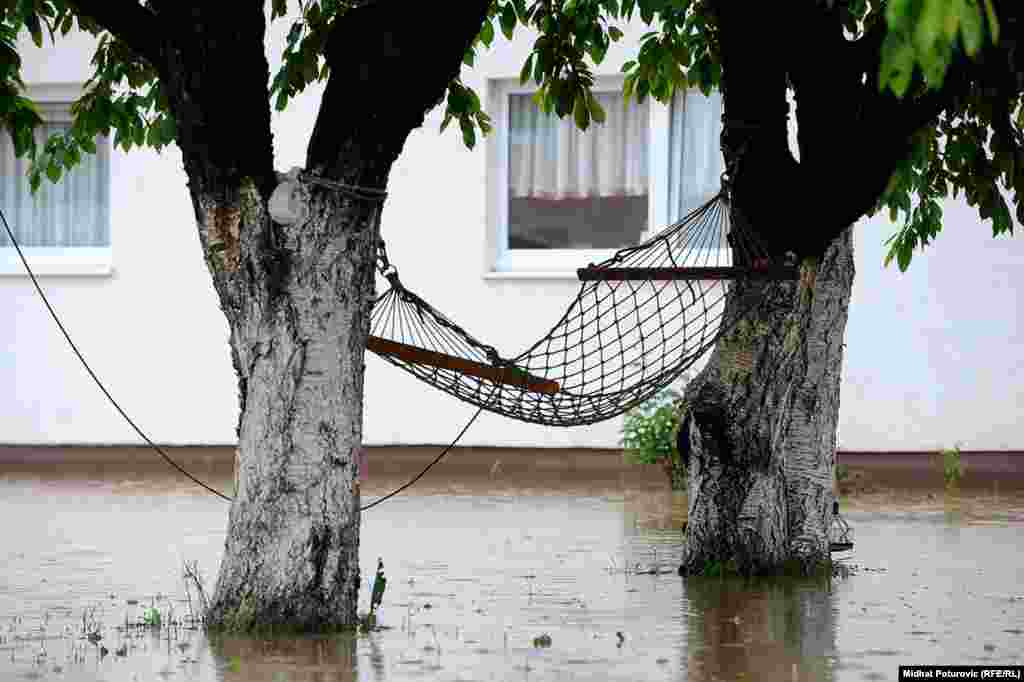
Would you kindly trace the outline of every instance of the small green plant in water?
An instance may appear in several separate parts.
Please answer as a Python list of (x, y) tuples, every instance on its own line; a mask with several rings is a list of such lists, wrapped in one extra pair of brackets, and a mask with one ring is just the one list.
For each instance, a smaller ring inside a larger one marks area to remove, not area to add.
[(532, 643), (535, 648), (548, 648), (552, 646), (552, 639), (550, 635), (546, 633), (541, 634), (541, 635), (534, 637)]
[(374, 631), (377, 627), (377, 619), (376, 614), (369, 612), (358, 615), (359, 625), (359, 632), (365, 634)]
[(954, 487), (959, 483), (963, 476), (965, 467), (962, 461), (960, 448), (957, 446), (953, 448), (943, 450), (941, 454), (941, 461), (943, 476), (946, 487)]
[(159, 610), (152, 606), (145, 609), (143, 613), (143, 622), (146, 626), (159, 628), (161, 625), (161, 615)]
[(844, 464), (840, 464), (836, 466), (836, 480), (839, 482), (843, 482), (849, 478), (849, 470), (848, 465)]
[(387, 581), (383, 571), (383, 565), (382, 558), (379, 558), (377, 570), (372, 588), (370, 610), (370, 615), (374, 614), (376, 610), (381, 604)]
[(715, 560), (708, 560), (700, 574), (705, 577), (712, 577), (719, 578), (728, 576), (735, 577), (740, 577), (737, 563), (733, 558), (727, 561)]

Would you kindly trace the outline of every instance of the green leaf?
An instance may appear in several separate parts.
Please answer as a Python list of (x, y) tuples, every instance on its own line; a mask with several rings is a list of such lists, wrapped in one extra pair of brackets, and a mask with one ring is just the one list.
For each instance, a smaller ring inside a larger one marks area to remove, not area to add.
[(576, 95), (573, 111), (576, 124), (580, 129), (585, 131), (589, 127), (590, 115), (587, 106), (587, 102), (582, 91)]
[(913, 256), (913, 244), (908, 240), (904, 240), (901, 244), (897, 256), (897, 264), (901, 272), (905, 272), (909, 266)]
[(176, 121), (173, 116), (168, 114), (164, 115), (160, 123), (161, 135), (164, 144), (168, 144), (176, 140), (176, 136), (177, 132), (176, 127)]
[(500, 16), (500, 21), (501, 29), (506, 38), (510, 40), (512, 39), (517, 19), (514, 9), (513, 4), (510, 2), (505, 4)]
[(546, 53), (539, 50), (536, 54), (536, 58), (534, 62), (533, 75), (534, 81), (539, 84), (543, 83), (545, 68), (546, 65), (544, 59)]
[(911, 18), (911, 9), (915, 4), (915, 0), (890, 0), (886, 8), (886, 20), (891, 30), (906, 25)]
[(310, 25), (314, 25), (320, 22), (321, 16), (321, 9), (319, 3), (313, 2), (308, 7), (305, 14), (307, 21)]
[(521, 70), (520, 77), (520, 84), (523, 85), (530, 79), (533, 68), (533, 54), (531, 53), (527, 58)]
[(295, 21), (289, 31), (286, 41), (287, 47), (289, 50), (293, 49), (300, 39), (304, 31), (304, 24), (300, 21)]
[(24, 17), (24, 22), (31, 35), (33, 41), (36, 47), (42, 48), (43, 39), (40, 21), (38, 16), (35, 12), (31, 11)]
[(993, 228), (993, 236), (995, 237), (1008, 232), (1012, 233), (1013, 225), (1008, 206), (1000, 193), (997, 189), (994, 194), (992, 210)]
[(926, 0), (914, 33), (914, 40), (919, 52), (925, 52), (930, 50), (943, 30), (946, 14), (948, 9), (946, 0)]
[(468, 117), (460, 117), (460, 126), (462, 133), (464, 143), (468, 149), (473, 149), (476, 141), (476, 135), (474, 127), (470, 118)]
[(961, 10), (960, 7), (966, 0), (950, 0), (950, 5), (945, 13), (943, 29), (946, 42), (953, 42), (959, 29), (960, 15)]
[(81, 161), (81, 152), (79, 146), (71, 146), (66, 150), (65, 163), (68, 169), (70, 169), (78, 165)]
[(883, 42), (881, 53), (881, 71), (879, 79), (879, 87), (882, 91), (887, 85), (899, 98), (905, 94), (911, 81), (915, 60), (915, 54), (911, 44), (895, 33), (889, 33)]
[(992, 4), (992, 0), (984, 0), (987, 19), (988, 19), (989, 29), (993, 45), (998, 44), (1000, 28), (999, 23)]
[(621, 72), (626, 73), (635, 67), (637, 63), (635, 60), (628, 60), (622, 65)]
[(51, 182), (56, 183), (59, 181), (62, 174), (62, 169), (60, 164), (54, 159), (51, 160), (46, 167), (46, 176)]
[(605, 123), (606, 119), (606, 113), (593, 93), (589, 91), (588, 95), (590, 114), (593, 120), (598, 123), (601, 124)]
[(484, 21), (484, 22), (479, 35), (481, 41), (486, 47), (490, 47), (495, 36), (494, 27), (489, 19)]
[(984, 38), (981, 14), (981, 10), (974, 1), (970, 1), (961, 3), (960, 21), (961, 33), (965, 51), (968, 55), (973, 57), (980, 48)]

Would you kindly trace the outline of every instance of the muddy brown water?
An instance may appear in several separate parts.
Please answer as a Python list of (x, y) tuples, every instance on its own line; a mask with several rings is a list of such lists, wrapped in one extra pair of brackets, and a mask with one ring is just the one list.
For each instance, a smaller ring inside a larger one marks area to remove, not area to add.
[[(181, 575), (183, 561), (197, 561), (211, 588), (223, 549), (227, 504), (156, 468), (140, 466), (145, 451), (48, 452), (49, 459), (0, 458), (0, 680), (265, 680), (270, 681), (391, 680), (895, 680), (899, 664), (1024, 664), (1024, 484), (1014, 475), (972, 486), (968, 474), (958, 494), (920, 484), (921, 476), (907, 475), (904, 487), (891, 472), (866, 471), (878, 486), (844, 500), (843, 513), (856, 530), (856, 548), (842, 560), (854, 573), (829, 582), (789, 580), (754, 581), (680, 579), (675, 573), (686, 497), (669, 492), (656, 468), (623, 467), (616, 456), (481, 450), (456, 453), (457, 460), (440, 466), (407, 493), (367, 512), (362, 521), (362, 610), (366, 610), (376, 558), (382, 556), (389, 581), (376, 633), (348, 636), (263, 639), (207, 636), (195, 629), (123, 629), (153, 603), (168, 621), (188, 611)], [(414, 473), (437, 449), (371, 453), (370, 476), (362, 485), (364, 504)], [(177, 453), (224, 490), (231, 484), (224, 457), (202, 451)], [(103, 637), (94, 643), (82, 637), (83, 615)]]

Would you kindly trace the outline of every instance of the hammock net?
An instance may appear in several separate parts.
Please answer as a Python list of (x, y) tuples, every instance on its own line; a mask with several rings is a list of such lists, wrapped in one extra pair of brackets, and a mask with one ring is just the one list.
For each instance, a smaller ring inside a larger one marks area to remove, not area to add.
[(618, 416), (649, 399), (669, 385), (706, 353), (755, 303), (740, 302), (751, 297), (734, 297), (726, 306), (729, 289), (746, 278), (795, 279), (795, 268), (769, 266), (765, 250), (753, 234), (730, 231), (727, 198), (724, 191), (674, 224), (636, 246), (621, 249), (606, 261), (578, 270), (582, 288), (565, 313), (543, 338), (517, 355), (505, 358), (492, 346), (478, 340), (403, 285), (381, 249), (381, 266), (390, 286), (374, 303), (368, 348), (415, 377), (466, 402), (520, 421), (557, 426), (586, 425)]

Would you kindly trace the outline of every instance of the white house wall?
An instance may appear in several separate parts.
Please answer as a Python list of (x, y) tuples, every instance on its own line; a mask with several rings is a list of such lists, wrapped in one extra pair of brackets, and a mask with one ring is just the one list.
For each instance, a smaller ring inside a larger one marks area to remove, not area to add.
[[(1024, 394), (1017, 372), (1024, 325), (1018, 312), (1024, 279), (1024, 237), (994, 239), (972, 209), (949, 200), (944, 233), (906, 274), (881, 266), (884, 240), (894, 229), (881, 217), (859, 223), (856, 234), (858, 272), (850, 315), (842, 399), (841, 446), (855, 450), (928, 449), (956, 443), (975, 449), (1024, 449), (1024, 430), (1017, 416)], [(179, 152), (173, 148), (159, 155), (151, 151), (112, 152), (111, 226), (114, 272), (104, 277), (45, 277), (41, 282), (83, 353), (132, 417), (156, 441), (172, 444), (233, 443), (237, 412), (236, 385), (229, 357), (226, 326), (201, 256)], [(403, 282), (477, 337), (512, 356), (541, 337), (565, 310), (579, 286), (571, 278), (535, 280), (488, 277), (494, 244), (488, 242), (487, 144), (467, 151), (456, 128), (439, 135), (440, 108), (410, 137), (390, 177), (382, 231)], [(139, 438), (104, 400), (58, 333), (26, 277), (0, 277), (0, 443), (138, 443)], [(439, 444), (451, 441), (476, 409), (429, 388), (368, 353), (365, 436), (367, 444)], [(618, 444), (620, 419), (590, 427), (559, 429), (518, 423), (486, 412), (466, 434), (461, 444), (554, 447), (613, 447)], [(81, 82), (89, 77), (90, 40), (77, 39), (74, 45), (38, 50), (25, 42), (26, 82)], [(273, 120), (278, 169), (302, 165), (320, 93), (314, 87)], [(488, 78), (515, 78), (533, 40), (521, 33), (513, 44), (501, 42), (462, 75), (484, 97)], [(628, 56), (624, 41), (612, 49), (602, 70), (613, 75)], [(801, 212), (798, 187), (780, 219), (814, 220)], [(268, 50), (272, 65), (288, 25), (275, 23)]]

